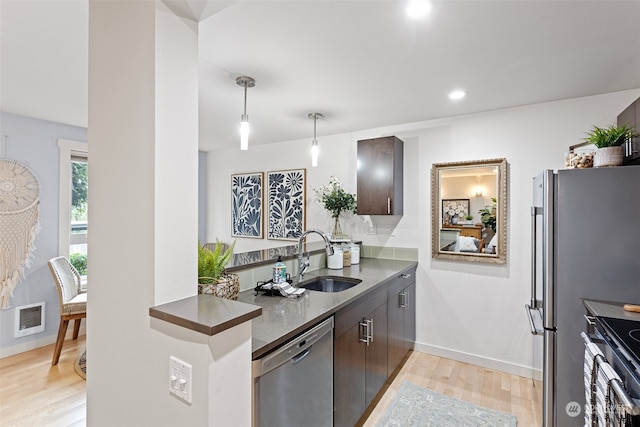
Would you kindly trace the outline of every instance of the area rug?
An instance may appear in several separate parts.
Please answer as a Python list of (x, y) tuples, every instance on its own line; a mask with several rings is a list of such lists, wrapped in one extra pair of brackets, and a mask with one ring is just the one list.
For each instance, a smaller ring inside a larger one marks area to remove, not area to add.
[(81, 377), (86, 380), (86, 348), (77, 358), (75, 362), (74, 368), (77, 374)]
[(393, 401), (378, 424), (378, 427), (406, 427), (410, 426), (433, 427), (513, 427), (517, 426), (517, 418), (513, 415), (489, 409), (431, 391), (408, 382), (403, 382)]

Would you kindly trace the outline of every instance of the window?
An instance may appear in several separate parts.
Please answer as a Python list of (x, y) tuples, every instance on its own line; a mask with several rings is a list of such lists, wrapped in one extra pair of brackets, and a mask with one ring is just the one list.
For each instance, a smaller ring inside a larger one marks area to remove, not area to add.
[(59, 197), (60, 201), (59, 230), (59, 254), (67, 257), (83, 277), (84, 283), (87, 273), (88, 191), (88, 144), (80, 142), (59, 139), (58, 144), (60, 151), (60, 188)]

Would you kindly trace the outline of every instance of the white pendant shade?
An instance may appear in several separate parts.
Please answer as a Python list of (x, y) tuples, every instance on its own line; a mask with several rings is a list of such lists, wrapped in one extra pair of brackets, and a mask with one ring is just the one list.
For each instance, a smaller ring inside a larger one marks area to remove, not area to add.
[(313, 139), (315, 140), (312, 142), (311, 153), (312, 163), (312, 167), (317, 167), (318, 163), (318, 159), (319, 149), (318, 145), (317, 140)]
[(248, 143), (249, 139), (250, 127), (248, 120), (248, 117), (243, 117), (243, 119), (240, 124), (240, 149), (243, 150), (248, 150)]
[(249, 125), (248, 116), (246, 112), (247, 100), (247, 87), (255, 87), (255, 81), (253, 78), (246, 76), (239, 76), (236, 80), (236, 84), (244, 88), (244, 111), (241, 116), (240, 131), (240, 144), (241, 142), (240, 150), (248, 150), (248, 145), (250, 129)]
[(312, 144), (311, 149), (311, 153), (312, 167), (317, 167), (318, 163), (319, 148), (318, 143), (316, 136), (316, 124), (318, 118), (323, 118), (324, 114), (312, 112), (314, 113), (308, 113), (307, 117), (314, 120), (314, 130)]

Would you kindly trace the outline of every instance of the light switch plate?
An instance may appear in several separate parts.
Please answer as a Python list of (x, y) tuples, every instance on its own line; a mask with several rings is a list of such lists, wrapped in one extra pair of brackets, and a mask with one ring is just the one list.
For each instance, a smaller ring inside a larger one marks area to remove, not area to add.
[(192, 403), (192, 365), (185, 362), (173, 356), (170, 356), (169, 379), (169, 391), (183, 400), (188, 403)]

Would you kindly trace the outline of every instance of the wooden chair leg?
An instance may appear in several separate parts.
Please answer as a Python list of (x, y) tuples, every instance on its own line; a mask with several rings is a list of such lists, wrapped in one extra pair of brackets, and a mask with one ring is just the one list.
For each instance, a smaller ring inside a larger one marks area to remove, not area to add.
[(66, 332), (68, 326), (69, 320), (61, 318), (59, 328), (58, 334), (53, 356), (52, 365), (53, 366), (57, 365), (59, 360)]
[(80, 318), (74, 321), (73, 340), (75, 340), (78, 338), (81, 322), (82, 319)]

